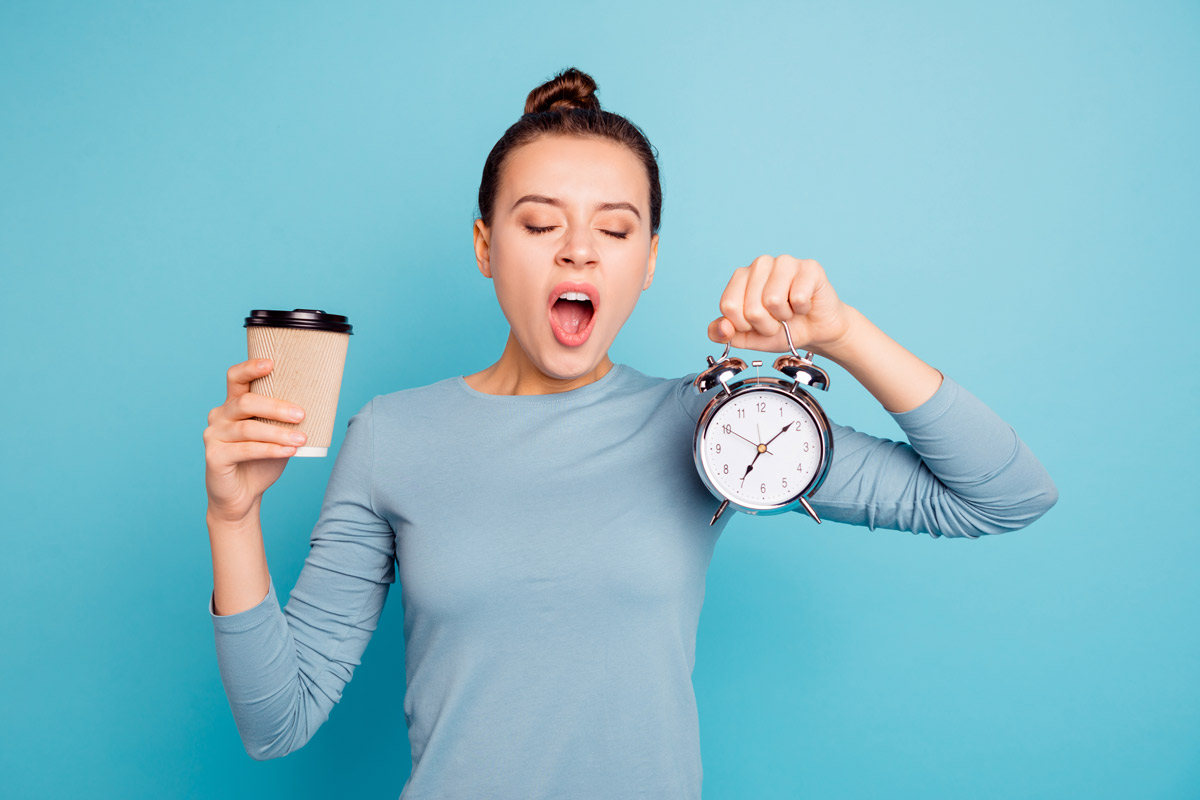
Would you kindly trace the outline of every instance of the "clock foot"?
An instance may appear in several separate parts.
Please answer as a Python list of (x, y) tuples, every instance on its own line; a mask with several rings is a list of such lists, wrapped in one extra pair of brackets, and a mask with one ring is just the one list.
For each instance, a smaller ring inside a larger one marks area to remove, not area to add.
[(800, 502), (809, 515), (820, 525), (821, 520), (809, 503), (805, 497), (800, 497)]
[(713, 516), (710, 522), (710, 526), (714, 524), (724, 511), (729, 504), (729, 500), (725, 499), (721, 504)]

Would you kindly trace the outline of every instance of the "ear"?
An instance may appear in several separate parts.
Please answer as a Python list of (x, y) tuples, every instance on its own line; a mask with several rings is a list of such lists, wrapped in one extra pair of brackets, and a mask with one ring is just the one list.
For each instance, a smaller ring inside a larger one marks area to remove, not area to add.
[(490, 263), (490, 247), (489, 243), (490, 231), (482, 219), (475, 219), (473, 225), (473, 240), (478, 269), (485, 278), (492, 278)]
[(643, 291), (649, 288), (653, 280), (659, 239), (659, 234), (653, 234), (651, 241), (651, 245), (648, 266), (647, 276), (643, 287)]

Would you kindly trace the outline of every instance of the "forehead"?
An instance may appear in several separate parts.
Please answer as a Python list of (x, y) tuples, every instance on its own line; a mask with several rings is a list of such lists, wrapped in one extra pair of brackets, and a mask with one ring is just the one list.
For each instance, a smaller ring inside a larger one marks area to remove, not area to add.
[(630, 149), (610, 139), (556, 135), (542, 137), (512, 151), (506, 161), (501, 179), (500, 194), (505, 211), (514, 199), (530, 193), (558, 197), (567, 202), (594, 200), (631, 202), (643, 209), (643, 216), (648, 212), (649, 183), (643, 165)]

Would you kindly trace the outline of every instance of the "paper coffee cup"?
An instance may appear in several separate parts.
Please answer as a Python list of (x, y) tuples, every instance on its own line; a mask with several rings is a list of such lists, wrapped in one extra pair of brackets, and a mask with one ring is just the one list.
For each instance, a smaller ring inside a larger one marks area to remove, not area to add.
[(271, 358), (274, 367), (270, 373), (251, 382), (250, 391), (283, 400), (303, 408), (306, 416), (298, 423), (287, 423), (273, 419), (253, 418), (280, 427), (303, 431), (307, 436), (305, 446), (298, 447), (294, 455), (301, 457), (325, 457), (331, 443), (345, 360), (351, 328), (346, 317), (309, 309), (296, 309), (292, 311), (268, 310), (253, 310), (243, 323), (247, 330), (249, 359)]

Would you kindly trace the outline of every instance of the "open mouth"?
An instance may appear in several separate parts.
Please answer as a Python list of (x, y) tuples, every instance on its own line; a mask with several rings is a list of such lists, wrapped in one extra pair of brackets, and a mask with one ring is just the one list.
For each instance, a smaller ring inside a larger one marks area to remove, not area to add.
[(549, 318), (554, 335), (561, 344), (571, 347), (580, 346), (588, 339), (593, 328), (596, 315), (598, 293), (596, 289), (588, 284), (565, 282), (555, 287), (549, 299)]

